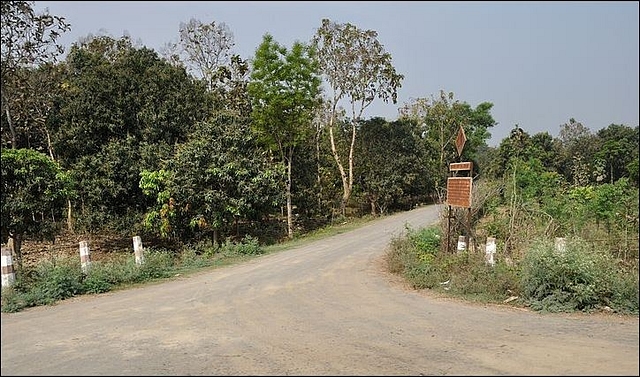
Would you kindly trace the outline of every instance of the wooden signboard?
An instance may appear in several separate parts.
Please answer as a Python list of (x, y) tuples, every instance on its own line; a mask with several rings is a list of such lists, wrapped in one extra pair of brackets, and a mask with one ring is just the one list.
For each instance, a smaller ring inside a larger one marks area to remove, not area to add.
[(472, 193), (472, 177), (449, 177), (447, 181), (447, 204), (454, 207), (471, 208), (472, 200), (471, 191)]
[(459, 162), (457, 163), (451, 163), (450, 166), (450, 171), (471, 171), (473, 166), (473, 162)]

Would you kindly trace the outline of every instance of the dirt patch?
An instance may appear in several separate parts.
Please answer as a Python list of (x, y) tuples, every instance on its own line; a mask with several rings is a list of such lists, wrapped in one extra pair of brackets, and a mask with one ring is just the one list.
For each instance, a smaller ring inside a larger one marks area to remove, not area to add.
[(92, 261), (100, 261), (108, 259), (116, 255), (121, 255), (124, 253), (133, 253), (133, 242), (132, 238), (120, 236), (112, 234), (98, 234), (90, 235), (66, 233), (55, 237), (53, 241), (23, 240), (21, 250), (24, 267), (32, 267), (44, 260), (53, 260), (59, 258), (73, 257), (77, 256), (79, 261), (80, 256), (79, 251), (79, 245), (81, 241), (87, 241), (89, 246), (90, 253)]

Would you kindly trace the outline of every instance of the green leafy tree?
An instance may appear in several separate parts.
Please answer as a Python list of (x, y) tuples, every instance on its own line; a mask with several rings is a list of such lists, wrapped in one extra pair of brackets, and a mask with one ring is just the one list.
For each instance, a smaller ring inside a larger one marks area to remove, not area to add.
[(282, 171), (278, 165), (273, 165), (251, 132), (249, 121), (232, 114), (219, 114), (209, 120), (198, 124), (189, 141), (180, 145), (175, 155), (167, 164), (165, 169), (154, 172), (143, 172), (139, 185), (145, 193), (156, 199), (156, 205), (147, 215), (145, 222), (147, 227), (165, 237), (187, 241), (198, 238), (202, 235), (210, 235), (214, 244), (219, 243), (221, 232), (232, 232), (232, 225), (237, 225), (239, 221), (260, 219), (270, 213), (280, 204)]
[[(473, 161), (478, 159), (478, 149), (486, 145), (486, 141), (491, 136), (488, 130), (496, 124), (490, 112), (493, 105), (488, 102), (481, 103), (474, 109), (468, 104), (455, 99), (453, 92), (447, 93), (441, 90), (438, 98), (416, 98), (405, 104), (399, 110), (401, 118), (414, 119), (422, 128), (422, 134), (428, 150), (432, 151), (431, 161), (435, 165), (438, 178), (435, 182), (435, 189), (439, 195), (445, 186), (449, 168), (449, 163), (459, 161)], [(460, 127), (463, 128), (467, 140), (464, 145), (461, 155), (459, 157), (455, 143)], [(476, 165), (474, 171), (479, 170)]]
[(389, 123), (382, 118), (376, 117), (363, 123), (357, 148), (358, 155), (362, 157), (362, 161), (358, 166), (356, 183), (367, 201), (372, 215), (398, 209), (409, 209), (414, 205), (423, 201), (432, 188), (433, 183), (430, 179), (424, 159), (426, 154), (425, 146), (420, 137), (420, 130), (415, 121), (403, 119)]
[(561, 148), (559, 141), (554, 139), (548, 132), (540, 132), (532, 135), (530, 146), (531, 150), (530, 152), (532, 157), (536, 157), (548, 171), (558, 171), (558, 160), (560, 156)]
[(154, 171), (163, 168), (165, 162), (173, 157), (176, 146), (187, 140), (190, 130), (196, 122), (207, 118), (212, 111), (203, 83), (189, 76), (183, 68), (173, 66), (159, 57), (156, 52), (147, 48), (134, 48), (127, 37), (117, 40), (107, 37), (97, 37), (72, 46), (64, 65), (63, 91), (50, 118), (54, 149), (60, 162), (74, 177), (78, 185), (78, 196), (75, 206), (79, 225), (87, 230), (97, 231), (112, 225), (128, 233), (154, 201), (144, 195), (139, 186), (140, 173), (144, 170)]
[(634, 160), (637, 167), (639, 143), (638, 142), (639, 138), (638, 127), (632, 128), (624, 125), (612, 124), (607, 127), (599, 130), (596, 134), (601, 143), (601, 147), (595, 154), (596, 158), (603, 162), (606, 167), (605, 173), (608, 178), (609, 183), (613, 183), (623, 177), (629, 177), (631, 172), (630, 166), (633, 166)]
[(617, 180), (611, 184), (607, 183), (595, 186), (591, 200), (588, 206), (590, 215), (595, 218), (597, 225), (603, 224), (609, 235), (617, 227), (625, 227), (630, 223), (634, 225), (635, 231), (637, 237), (638, 225), (638, 193), (637, 189), (631, 186), (627, 177)]
[(24, 236), (39, 238), (49, 237), (56, 233), (55, 225), (57, 220), (61, 217), (66, 198), (71, 195), (71, 183), (68, 176), (61, 169), (58, 164), (42, 153), (31, 149), (23, 148), (19, 149), (1, 149), (1, 166), (2, 186), (1, 199), (2, 241), (12, 240), (18, 268), (22, 268), (22, 261), (21, 244)]
[(286, 183), (287, 233), (289, 238), (293, 238), (294, 234), (292, 192), (292, 175), (295, 153), (299, 145), (306, 142), (314, 134), (313, 121), (314, 114), (320, 103), (321, 81), (313, 49), (299, 42), (295, 42), (290, 51), (276, 42), (270, 34), (264, 34), (262, 42), (256, 51), (248, 89), (252, 103), (254, 127), (269, 149), (278, 153), (280, 160), (285, 164), (287, 171)]
[[(331, 91), (327, 99), (331, 110), (328, 125), (331, 150), (341, 177), (343, 189), (341, 208), (344, 215), (353, 187), (354, 180), (355, 146), (359, 125), (364, 111), (374, 100), (379, 99), (385, 102), (397, 103), (397, 92), (405, 76), (397, 73), (392, 63), (392, 58), (377, 39), (378, 33), (373, 30), (363, 30), (350, 23), (340, 24), (324, 18), (312, 39), (312, 45), (318, 52), (317, 57), (320, 69)], [(351, 109), (350, 136), (345, 164), (345, 157), (336, 146), (335, 128), (340, 126), (337, 119), (339, 102), (344, 99), (348, 101)]]

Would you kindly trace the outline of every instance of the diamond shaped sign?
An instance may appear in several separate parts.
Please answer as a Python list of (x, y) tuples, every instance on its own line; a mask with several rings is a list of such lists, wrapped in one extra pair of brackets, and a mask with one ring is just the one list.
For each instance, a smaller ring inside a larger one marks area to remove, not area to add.
[(465, 143), (467, 139), (463, 128), (460, 125), (459, 130), (456, 139), (456, 144), (457, 152), (460, 157)]

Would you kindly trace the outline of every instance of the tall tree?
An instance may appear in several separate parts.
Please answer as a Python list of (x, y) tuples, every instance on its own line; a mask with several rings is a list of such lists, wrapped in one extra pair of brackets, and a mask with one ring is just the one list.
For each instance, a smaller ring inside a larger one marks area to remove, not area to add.
[[(438, 177), (435, 182), (436, 192), (441, 195), (440, 191), (444, 188), (446, 178), (448, 174), (448, 164), (459, 160), (472, 161), (477, 159), (477, 152), (480, 147), (486, 145), (486, 141), (491, 137), (488, 130), (496, 124), (490, 112), (493, 105), (488, 102), (480, 103), (475, 109), (466, 103), (454, 98), (454, 93), (441, 90), (438, 97), (424, 98), (416, 98), (406, 103), (399, 109), (400, 117), (416, 120), (423, 128), (422, 133), (428, 149), (436, 154), (431, 158), (437, 166)], [(460, 127), (464, 130), (467, 139), (462, 150), (462, 155), (458, 156), (455, 143)]]
[[(38, 150), (50, 147), (48, 141), (49, 133), (45, 126), (46, 117), (51, 107), (53, 89), (58, 87), (52, 65), (65, 50), (57, 41), (60, 35), (70, 29), (64, 18), (49, 14), (48, 10), (37, 15), (33, 9), (34, 2), (26, 1), (1, 1), (1, 59), (0, 64), (1, 78), (0, 82), (2, 110), (1, 129), (3, 147), (19, 148), (35, 146)], [(34, 136), (41, 139), (34, 141)]]
[(288, 237), (293, 239), (292, 171), (294, 158), (298, 145), (307, 141), (314, 134), (313, 121), (315, 112), (321, 101), (321, 81), (313, 48), (296, 41), (290, 51), (274, 40), (273, 36), (267, 33), (256, 51), (248, 89), (252, 103), (254, 125), (260, 136), (270, 149), (276, 151), (287, 170), (286, 186), (287, 228)]
[[(559, 138), (562, 144), (562, 151), (560, 167), (562, 175), (575, 186), (583, 186), (591, 183), (597, 170), (595, 154), (599, 147), (599, 139), (585, 126), (571, 117), (568, 122), (560, 126)], [(600, 180), (596, 177), (595, 181)]]
[(161, 52), (165, 59), (174, 66), (183, 67), (193, 76), (204, 81), (213, 102), (213, 108), (217, 111), (228, 113), (232, 108), (238, 116), (244, 117), (250, 110), (250, 104), (246, 91), (246, 85), (248, 81), (249, 63), (233, 52), (234, 37), (229, 27), (225, 23), (213, 21), (207, 24), (193, 17), (189, 22), (180, 24), (178, 42), (167, 42)]
[[(378, 33), (372, 30), (363, 30), (349, 23), (339, 24), (323, 18), (321, 27), (316, 32), (312, 39), (312, 44), (318, 52), (317, 56), (321, 71), (332, 92), (327, 100), (330, 104), (331, 112), (328, 126), (332, 152), (342, 181), (343, 191), (341, 207), (343, 216), (352, 192), (354, 180), (354, 155), (358, 126), (364, 111), (376, 98), (386, 102), (390, 100), (395, 104), (397, 100), (397, 92), (405, 76), (397, 73), (392, 63), (392, 58), (377, 39)], [(337, 118), (339, 101), (348, 100), (351, 110), (351, 136), (348, 151), (346, 167), (343, 158), (335, 143), (335, 129), (338, 125)]]
[(554, 171), (558, 172), (558, 163), (560, 152), (560, 144), (559, 140), (555, 140), (548, 132), (540, 132), (533, 135), (531, 138), (532, 157), (538, 158), (545, 168), (550, 171)]

